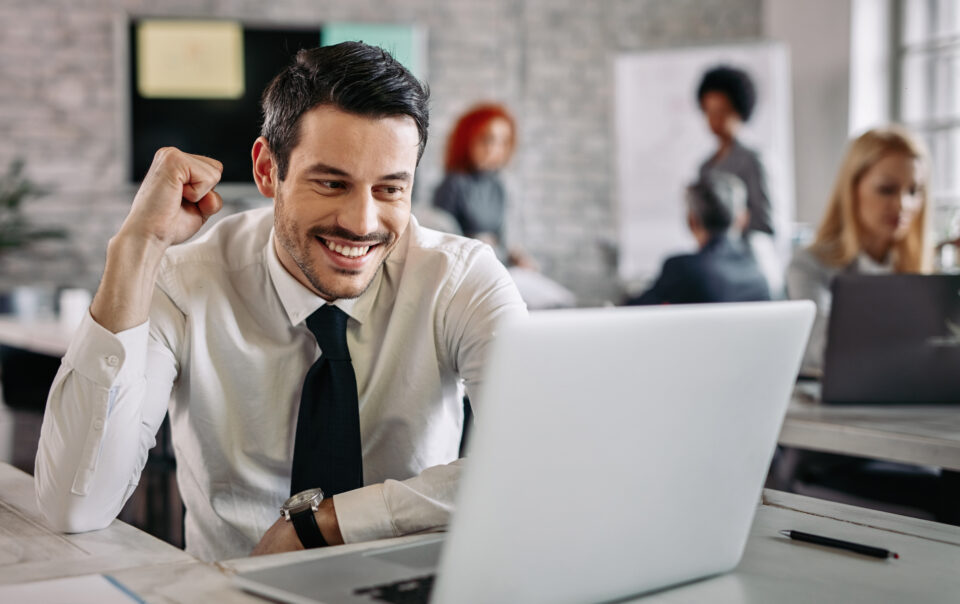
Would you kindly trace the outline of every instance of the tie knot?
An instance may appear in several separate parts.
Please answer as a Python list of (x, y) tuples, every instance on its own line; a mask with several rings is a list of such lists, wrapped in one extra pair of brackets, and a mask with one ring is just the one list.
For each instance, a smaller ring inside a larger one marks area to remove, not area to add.
[(321, 355), (328, 360), (341, 360), (350, 361), (350, 357), (346, 337), (346, 331), (348, 316), (340, 309), (330, 304), (325, 304), (306, 319), (306, 324), (315, 337), (321, 350)]

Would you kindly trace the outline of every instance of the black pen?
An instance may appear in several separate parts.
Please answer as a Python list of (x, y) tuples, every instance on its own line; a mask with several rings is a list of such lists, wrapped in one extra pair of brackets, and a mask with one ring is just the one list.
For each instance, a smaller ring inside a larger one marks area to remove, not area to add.
[(895, 559), (899, 559), (899, 555), (886, 549), (855, 543), (793, 530), (784, 530), (779, 533), (791, 539), (845, 550), (873, 557), (885, 559), (891, 557)]

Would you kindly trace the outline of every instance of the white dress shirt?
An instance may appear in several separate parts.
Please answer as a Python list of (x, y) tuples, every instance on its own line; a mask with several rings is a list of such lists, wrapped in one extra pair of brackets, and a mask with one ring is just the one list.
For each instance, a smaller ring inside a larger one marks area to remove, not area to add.
[[(279, 508), (288, 496), (295, 430), (304, 375), (321, 353), (304, 320), (325, 302), (284, 270), (274, 251), (272, 207), (226, 217), (199, 240), (169, 249), (161, 266), (148, 323), (113, 335), (87, 315), (71, 344), (52, 387), (42, 428), (35, 473), (39, 507), (54, 526), (69, 533), (97, 529), (109, 524), (134, 490), (165, 413), (169, 409), (179, 488), (187, 510), (185, 525), (187, 551), (207, 561), (247, 555), (279, 515)], [(457, 456), (463, 422), (462, 385), (475, 394), (496, 323), (508, 316), (527, 312), (508, 274), (489, 247), (476, 241), (423, 229), (413, 220), (367, 291), (356, 299), (334, 301), (349, 317), (347, 339), (357, 380), (365, 487), (334, 496), (342, 537), (352, 542), (429, 530), (447, 524), (460, 470)]]

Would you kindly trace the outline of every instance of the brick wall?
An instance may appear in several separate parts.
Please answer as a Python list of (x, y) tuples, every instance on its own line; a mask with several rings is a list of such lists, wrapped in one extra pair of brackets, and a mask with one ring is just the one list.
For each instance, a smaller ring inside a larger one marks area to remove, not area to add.
[(615, 238), (612, 57), (624, 51), (758, 38), (762, 28), (761, 0), (275, 0), (266, 3), (247, 0), (1, 0), (0, 19), (0, 167), (17, 155), (26, 158), (31, 178), (49, 189), (50, 195), (30, 201), (29, 214), (38, 224), (64, 226), (73, 234), (68, 242), (47, 242), (29, 253), (8, 254), (0, 259), (0, 290), (25, 282), (95, 287), (102, 267), (106, 241), (124, 218), (134, 191), (123, 183), (123, 162), (119, 129), (122, 117), (113, 28), (119, 15), (223, 17), (282, 23), (339, 21), (417, 22), (428, 30), (428, 69), (433, 98), (431, 140), (418, 172), (417, 203), (426, 203), (440, 178), (443, 143), (456, 115), (479, 99), (501, 100), (513, 108), (520, 123), (520, 149), (506, 176), (512, 199), (508, 233), (541, 261), (544, 272), (575, 291), (584, 305), (598, 304), (617, 295), (619, 286), (598, 242)]

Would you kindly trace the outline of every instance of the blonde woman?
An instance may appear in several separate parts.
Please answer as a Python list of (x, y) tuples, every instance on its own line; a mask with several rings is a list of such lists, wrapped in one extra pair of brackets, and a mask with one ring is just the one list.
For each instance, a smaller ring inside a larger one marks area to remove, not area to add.
[(927, 189), (929, 171), (926, 153), (921, 145), (908, 131), (897, 125), (868, 131), (851, 143), (842, 162), (826, 213), (811, 246), (796, 252), (787, 270), (787, 289), (789, 298), (814, 300), (819, 310), (804, 359), (804, 370), (821, 370), (826, 342), (826, 330), (831, 304), (831, 281), (840, 273), (925, 273), (930, 269), (932, 251), (928, 243), (926, 228)]

